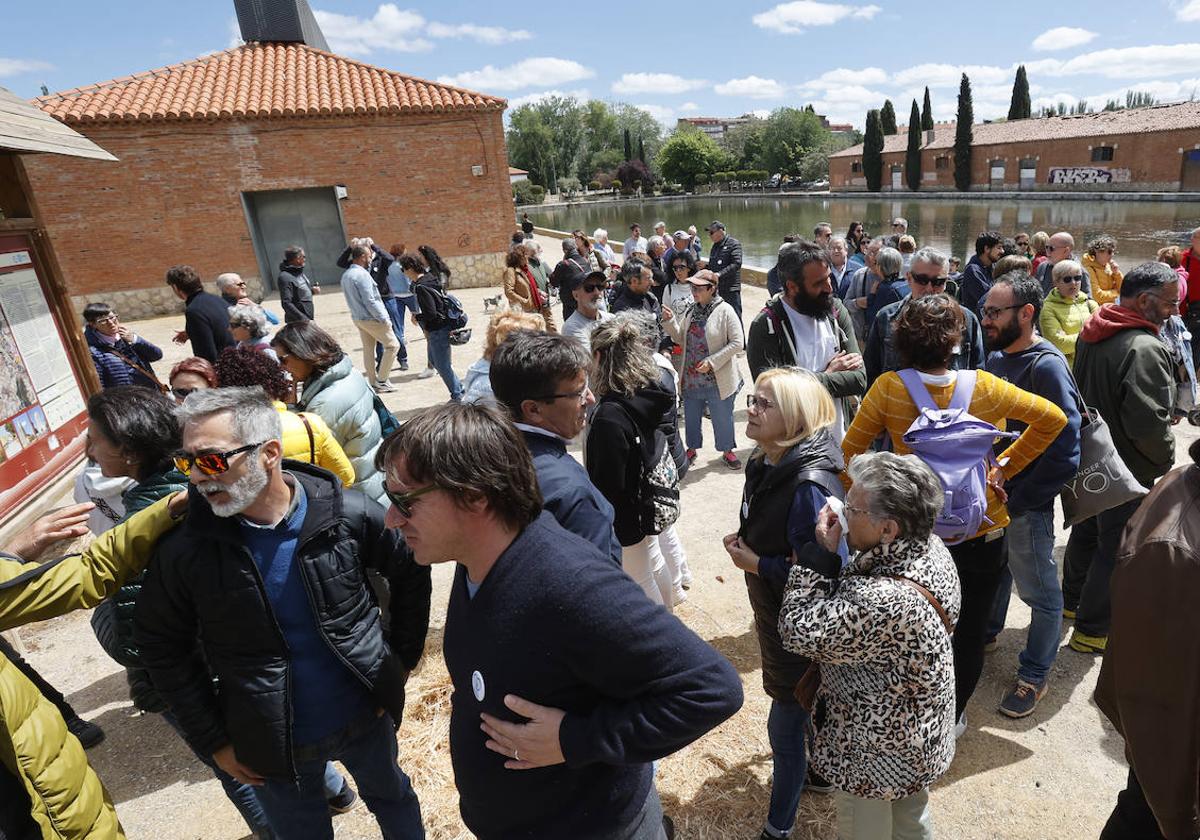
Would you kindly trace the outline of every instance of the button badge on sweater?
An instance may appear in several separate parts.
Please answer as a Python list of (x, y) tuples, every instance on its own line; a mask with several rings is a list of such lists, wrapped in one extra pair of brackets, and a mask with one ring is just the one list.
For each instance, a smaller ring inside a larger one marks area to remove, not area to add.
[(477, 701), (482, 702), (485, 696), (485, 684), (481, 673), (477, 670), (471, 674), (471, 682), (474, 695)]

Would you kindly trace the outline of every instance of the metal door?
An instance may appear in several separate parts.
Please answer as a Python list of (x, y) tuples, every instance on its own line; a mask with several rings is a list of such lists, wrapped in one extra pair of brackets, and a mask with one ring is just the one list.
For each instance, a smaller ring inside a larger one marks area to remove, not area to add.
[(1186, 150), (1183, 154), (1183, 160), (1180, 189), (1182, 191), (1200, 191), (1200, 150)]
[(323, 285), (338, 284), (342, 271), (336, 265), (336, 260), (346, 247), (347, 242), (334, 187), (322, 187), (290, 190), (244, 192), (247, 217), (265, 287), (273, 290), (284, 250), (293, 244), (302, 247), (307, 255), (306, 274), (310, 279)]
[(891, 183), (892, 189), (897, 191), (902, 189), (903, 183), (902, 185), (903, 169), (898, 165), (892, 165), (891, 172)]

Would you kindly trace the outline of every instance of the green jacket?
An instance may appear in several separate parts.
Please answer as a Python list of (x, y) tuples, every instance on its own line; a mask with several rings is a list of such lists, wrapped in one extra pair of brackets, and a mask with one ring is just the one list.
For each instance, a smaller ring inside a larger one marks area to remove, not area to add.
[(1081, 292), (1077, 294), (1075, 301), (1066, 301), (1056, 287), (1046, 297), (1040, 314), (1039, 325), (1041, 334), (1063, 353), (1069, 363), (1073, 362), (1078, 336), (1087, 320), (1099, 309), (1099, 304)]
[(1088, 320), (1080, 334), (1073, 368), (1080, 394), (1086, 405), (1097, 410), (1109, 427), (1116, 450), (1133, 475), (1146, 487), (1170, 470), (1174, 462), (1175, 442), (1171, 427), (1176, 382), (1170, 353), (1149, 324), (1132, 311), (1116, 304), (1105, 304)]
[[(69, 734), (61, 714), (7, 658), (0, 655), (0, 760), (25, 786), (34, 807), (31, 814), (46, 840), (111, 840), (124, 837), (111, 799), (89, 764), (78, 740)], [(84, 552), (39, 565), (6, 556), (0, 557), (0, 631), (55, 617), (73, 610), (92, 608), (114, 593), (123, 581), (143, 568), (157, 539), (174, 525), (165, 499), (121, 525), (97, 537)]]

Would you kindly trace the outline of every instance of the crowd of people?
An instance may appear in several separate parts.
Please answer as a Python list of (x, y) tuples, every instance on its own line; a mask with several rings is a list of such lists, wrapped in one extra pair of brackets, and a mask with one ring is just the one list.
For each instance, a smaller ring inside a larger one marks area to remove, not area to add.
[[(1196, 415), (1192, 332), (1200, 323), (1200, 237), (1122, 272), (1112, 236), (1095, 236), (1077, 261), (1071, 234), (981, 232), (963, 269), (895, 218), (890, 237), (869, 237), (856, 221), (842, 238), (827, 223), (785, 239), (767, 279), (771, 298), (744, 323), (741, 293), (742, 245), (716, 220), (705, 257), (695, 228), (643, 237), (638, 223), (618, 255), (603, 229), (564, 238), (560, 262), (546, 263), (527, 223), (514, 233), (499, 284), (507, 305), (489, 318), (483, 354), (460, 383), (449, 357), (460, 324), (445, 262), (427, 245), (413, 253), (355, 238), (340, 259), (343, 293), (362, 342), (362, 370), (317, 321), (302, 248), (287, 249), (278, 282), (284, 325), (227, 274), (211, 296), (188, 265), (168, 270), (194, 353), (160, 381), (152, 367), (163, 355), (100, 301), (85, 307), (86, 337), (104, 389), (88, 400), (88, 465), (77, 481), (78, 505), (44, 516), (0, 558), (0, 629), (87, 607), (101, 647), (124, 668), (135, 707), (162, 716), (212, 772), (257, 838), (332, 838), (332, 816), (364, 800), (387, 838), (424, 837), (419, 797), (397, 760), (407, 677), (422, 659), (431, 614), (431, 565), (455, 562), (441, 651), (453, 685), (449, 748), (464, 825), (478, 837), (669, 839), (675, 829), (655, 790), (656, 764), (738, 712), (744, 687), (733, 666), (673, 614), (693, 585), (680, 523), (681, 485), (703, 450), (703, 419), (710, 420), (720, 464), (746, 474), (737, 528), (722, 544), (744, 581), (761, 656), (773, 774), (763, 840), (790, 836), (804, 790), (834, 795), (841, 838), (932, 838), (929, 787), (949, 769), (988, 652), (996, 648), (1014, 586), (1033, 616), (999, 713), (1023, 719), (1046, 697), (1065, 621), (1073, 622), (1069, 649), (1105, 657), (1096, 700), (1126, 740), (1130, 776), (1101, 837), (1182, 839), (1200, 836), (1193, 646), (1164, 618), (1190, 615), (1199, 537), (1192, 522), (1200, 465), (1175, 470), (1174, 424)], [(118, 837), (115, 810), (81, 751), (103, 736), (13, 651), (2, 651), (0, 677), (22, 711), (4, 710), (0, 773), (0, 837)], [(442, 377), (451, 398), (398, 423), (383, 403), (393, 363), (406, 370), (405, 310), (426, 334), (430, 369)], [(96, 536), (83, 552), (40, 567), (32, 561), (52, 541), (87, 530)], [(1071, 527), (1061, 578), (1053, 550), (1056, 497)], [(733, 411), (743, 391), (752, 452), (739, 458)]]

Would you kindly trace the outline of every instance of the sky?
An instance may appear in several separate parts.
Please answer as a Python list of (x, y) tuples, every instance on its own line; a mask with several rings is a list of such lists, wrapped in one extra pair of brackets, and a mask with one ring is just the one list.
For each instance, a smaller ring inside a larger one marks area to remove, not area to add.
[[(333, 51), (381, 67), (505, 97), (512, 107), (552, 94), (626, 102), (646, 109), (669, 129), (684, 116), (731, 116), (810, 104), (832, 122), (863, 127), (866, 111), (892, 98), (900, 124), (906, 123), (911, 103), (929, 85), (935, 120), (953, 119), (960, 73), (971, 77), (976, 120), (1006, 116), (1016, 65), (1027, 66), (1034, 108), (1085, 99), (1096, 109), (1129, 90), (1147, 91), (1166, 103), (1200, 96), (1200, 0), (1145, 0), (1136, 4), (1111, 0), (988, 3), (932, 0), (833, 3), (818, 0), (689, 2), (682, 13), (621, 0), (595, 5), (532, 2), (505, 4), (454, 1), (381, 3), (375, 0), (309, 0)], [(0, 84), (23, 96), (78, 87), (190, 59), (240, 43), (232, 1), (46, 0), (39, 3), (6, 3), (0, 53)]]

